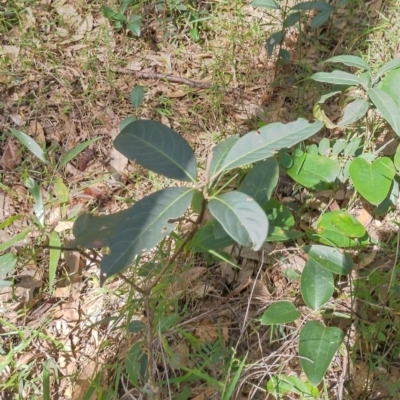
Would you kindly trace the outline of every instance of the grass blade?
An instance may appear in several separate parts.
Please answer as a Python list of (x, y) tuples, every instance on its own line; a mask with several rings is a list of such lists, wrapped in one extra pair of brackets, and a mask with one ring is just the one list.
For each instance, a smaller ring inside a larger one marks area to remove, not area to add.
[(61, 245), (61, 241), (59, 236), (57, 232), (54, 231), (50, 233), (49, 238), (49, 243), (52, 248), (50, 249), (49, 272), (49, 287), (50, 291), (52, 290), (54, 282), (58, 264), (59, 258), (60, 260), (61, 251), (60, 249)]
[(100, 138), (94, 138), (79, 144), (77, 146), (65, 153), (60, 162), (57, 168), (59, 170), (80, 153), (87, 147), (91, 144), (98, 140)]
[(45, 156), (45, 154), (41, 147), (35, 142), (33, 138), (32, 138), (26, 134), (18, 130), (11, 128), (10, 129), (11, 131), (14, 136), (23, 144), (40, 160), (46, 164), (48, 164), (49, 163)]

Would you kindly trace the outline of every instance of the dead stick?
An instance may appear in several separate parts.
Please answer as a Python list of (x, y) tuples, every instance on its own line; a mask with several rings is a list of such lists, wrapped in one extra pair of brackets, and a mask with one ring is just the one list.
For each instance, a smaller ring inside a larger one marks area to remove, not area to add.
[[(188, 86), (203, 89), (210, 89), (216, 87), (212, 84), (195, 81), (185, 78), (179, 76), (148, 72), (138, 72), (123, 68), (114, 69), (115, 72), (127, 74), (135, 74), (138, 78), (149, 79), (161, 80), (165, 80), (172, 83), (176, 83), (188, 85)], [(225, 88), (221, 86), (216, 86), (217, 89), (222, 92), (233, 92), (237, 91), (239, 92), (243, 92), (243, 90), (239, 88)]]

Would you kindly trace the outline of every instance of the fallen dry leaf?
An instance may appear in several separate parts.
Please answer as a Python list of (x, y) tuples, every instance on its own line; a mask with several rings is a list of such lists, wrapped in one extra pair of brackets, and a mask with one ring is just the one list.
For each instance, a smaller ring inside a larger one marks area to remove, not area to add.
[(0, 161), (0, 164), (5, 168), (10, 170), (14, 170), (21, 162), (22, 161), (19, 150), (12, 137), (10, 136), (9, 136), (6, 143), (2, 157)]

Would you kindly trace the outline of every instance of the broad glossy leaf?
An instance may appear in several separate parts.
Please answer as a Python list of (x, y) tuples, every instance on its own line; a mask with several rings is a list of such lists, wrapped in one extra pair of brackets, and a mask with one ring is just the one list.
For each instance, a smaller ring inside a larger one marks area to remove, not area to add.
[(318, 2), (310, 1), (306, 1), (297, 4), (290, 9), (293, 10), (300, 10), (307, 11), (311, 10), (324, 11), (334, 11), (334, 7), (328, 3), (324, 1), (316, 1)]
[(375, 205), (380, 204), (385, 199), (389, 192), (395, 175), (395, 169), (392, 161), (387, 157), (382, 157), (377, 159), (372, 163), (362, 158), (359, 157), (352, 160), (349, 168), (349, 172), (354, 186), (358, 193), (360, 193), (366, 200)]
[(64, 166), (79, 154), (86, 148), (99, 139), (100, 138), (94, 138), (87, 141), (81, 143), (76, 146), (63, 155), (60, 162), (57, 167), (57, 169), (61, 169)]
[(258, 251), (262, 246), (268, 234), (268, 219), (263, 210), (254, 199), (245, 194), (238, 191), (233, 191), (213, 198), (209, 203), (209, 210), (214, 217), (223, 227), (227, 233), (241, 245), (253, 248)]
[(301, 276), (301, 292), (303, 299), (307, 306), (313, 310), (317, 309), (329, 301), (334, 292), (334, 281), (332, 273), (326, 269), (321, 267), (321, 265), (311, 258), (309, 258), (305, 266)]
[(228, 170), (250, 164), (273, 156), (275, 152), (283, 148), (289, 148), (298, 143), (308, 138), (318, 132), (324, 125), (322, 122), (318, 121), (311, 123), (301, 118), (293, 122), (285, 124), (279, 122), (266, 125), (257, 131), (252, 131), (242, 137), (232, 146), (224, 160), (220, 170)]
[(0, 277), (3, 278), (11, 271), (12, 271), (17, 261), (17, 256), (12, 253), (7, 253), (9, 254), (1, 255), (0, 258)]
[(125, 156), (152, 171), (173, 179), (195, 182), (197, 173), (196, 168), (196, 161), (194, 153), (190, 146), (184, 138), (166, 126), (156, 121), (146, 120), (137, 120), (126, 126), (114, 140), (114, 145), (117, 150)]
[(279, 9), (279, 5), (273, 0), (253, 0), (251, 3), (252, 6), (255, 7), (270, 9)]
[(320, 155), (324, 156), (328, 156), (330, 152), (331, 148), (330, 140), (327, 138), (323, 138), (320, 142), (318, 147), (318, 151)]
[(396, 69), (400, 67), (400, 57), (392, 60), (385, 64), (378, 70), (377, 77), (378, 78), (388, 72), (392, 70)]
[(139, 15), (132, 15), (127, 25), (128, 29), (135, 35), (139, 37), (140, 36), (142, 23), (141, 20), (143, 18)]
[(261, 324), (265, 325), (284, 324), (292, 322), (299, 318), (301, 316), (301, 312), (296, 308), (292, 302), (288, 301), (278, 301), (271, 304), (264, 313), (261, 318)]
[(400, 68), (391, 71), (383, 78), (379, 87), (379, 89), (385, 92), (392, 97), (392, 98), (395, 102), (398, 108), (399, 106), (400, 108)]
[(288, 175), (297, 182), (306, 187), (318, 190), (329, 190), (333, 188), (340, 171), (340, 167), (337, 161), (323, 156), (305, 153), (299, 157), (293, 157), (293, 166), (287, 170)]
[(147, 253), (152, 249), (165, 237), (175, 229), (175, 219), (180, 217), (185, 213), (191, 202), (194, 191), (194, 189), (179, 187), (172, 187), (161, 190), (146, 197), (134, 204), (131, 208), (127, 210), (126, 219), (116, 226), (114, 236), (109, 239), (110, 254), (104, 255), (100, 265), (101, 273), (101, 283), (104, 283), (107, 278), (120, 272), (129, 266), (137, 256)]
[(240, 138), (238, 134), (236, 134), (224, 140), (217, 145), (213, 149), (213, 154), (208, 174), (210, 178), (218, 173), (222, 172), (221, 166), (222, 166), (225, 158), (228, 153), (232, 147)]
[(334, 11), (328, 10), (330, 11), (324, 11), (317, 13), (313, 19), (312, 20), (310, 25), (312, 29), (317, 29), (328, 21), (333, 12)]
[(246, 176), (240, 189), (240, 191), (248, 195), (258, 202), (261, 207), (268, 202), (278, 182), (279, 176), (279, 166), (277, 161), (273, 157), (256, 163), (251, 170)]
[(360, 238), (364, 236), (366, 232), (365, 227), (353, 216), (345, 212), (341, 212), (336, 214), (331, 221), (332, 225), (342, 232), (347, 236), (353, 238)]
[(354, 264), (352, 258), (347, 254), (342, 252), (336, 248), (327, 246), (319, 245), (313, 245), (309, 246), (305, 246), (304, 251), (308, 254), (309, 258), (313, 259), (315, 263), (333, 273), (343, 275), (348, 275), (353, 270)]
[(334, 327), (326, 327), (315, 321), (308, 321), (303, 327), (300, 332), (299, 343), (299, 353), (301, 365), (310, 383), (315, 386), (319, 384), (323, 378), (335, 354), (343, 341), (344, 335), (341, 329)]
[(337, 215), (343, 212), (339, 210), (337, 211), (329, 212), (322, 215), (318, 220), (315, 233), (306, 233), (310, 238), (317, 241), (330, 246), (345, 247), (351, 247), (365, 245), (369, 244), (369, 237), (367, 233), (361, 238), (350, 238), (335, 226), (332, 222)]
[(370, 68), (367, 62), (360, 57), (352, 55), (339, 55), (341, 56), (336, 56), (328, 59), (324, 62), (329, 63), (341, 63), (348, 66), (353, 67), (369, 70)]
[(359, 77), (353, 74), (342, 71), (334, 71), (329, 73), (323, 72), (319, 72), (312, 75), (311, 78), (316, 81), (324, 83), (328, 83), (338, 85), (342, 85), (353, 86), (362, 85), (362, 82)]
[(391, 126), (396, 134), (400, 136), (400, 111), (392, 97), (388, 94), (382, 90), (378, 89), (370, 89), (368, 92), (368, 96), (382, 115)]
[(37, 158), (46, 164), (48, 164), (49, 163), (42, 148), (35, 142), (35, 140), (23, 132), (20, 131), (12, 128), (10, 128), (10, 129), (12, 133), (21, 143), (27, 147), (29, 151), (33, 153)]
[(140, 106), (144, 98), (144, 87), (140, 85), (135, 85), (131, 91), (130, 98), (131, 103), (136, 110), (139, 109)]
[(355, 122), (364, 117), (368, 110), (369, 104), (367, 100), (362, 99), (358, 99), (346, 105), (342, 119), (336, 123), (339, 126), (344, 126), (349, 125)]
[(216, 221), (212, 220), (198, 230), (195, 234), (193, 238), (191, 243), (193, 252), (206, 252), (210, 250), (217, 250), (222, 249), (228, 246), (235, 244), (235, 240), (229, 236), (226, 232), (224, 236), (217, 238), (215, 235), (215, 229), (214, 231)]
[(376, 216), (383, 216), (387, 214), (391, 208), (395, 207), (398, 203), (399, 199), (399, 185), (397, 181), (393, 180), (392, 186), (390, 192), (383, 202), (378, 205), (373, 211), (373, 215)]

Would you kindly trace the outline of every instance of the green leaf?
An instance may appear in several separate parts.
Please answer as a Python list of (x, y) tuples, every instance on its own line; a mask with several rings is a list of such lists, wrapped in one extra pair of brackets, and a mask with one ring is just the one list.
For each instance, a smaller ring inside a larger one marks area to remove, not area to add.
[(343, 139), (339, 139), (335, 141), (332, 148), (332, 154), (333, 156), (337, 156), (345, 149), (346, 145), (346, 141)]
[(329, 271), (336, 274), (343, 275), (347, 275), (351, 273), (353, 269), (354, 265), (352, 258), (347, 254), (342, 252), (336, 248), (320, 245), (312, 245), (310, 246), (305, 246), (304, 250), (308, 255), (310, 259), (314, 260), (315, 263)]
[(22, 240), (31, 232), (31, 229), (29, 227), (28, 229), (16, 235), (7, 241), (3, 243), (0, 243), (0, 252), (2, 252), (6, 250)]
[(319, 143), (318, 150), (319, 154), (323, 156), (328, 156), (331, 148), (330, 141), (328, 138), (323, 138)]
[(54, 182), (53, 191), (54, 189), (54, 194), (60, 203), (64, 203), (68, 202), (69, 198), (68, 188), (67, 188), (62, 179), (63, 178), (59, 178)]
[(399, 106), (400, 108), (400, 68), (391, 71), (383, 78), (381, 83), (379, 87), (379, 89), (387, 93), (395, 102), (398, 108)]
[(32, 153), (40, 160), (46, 164), (48, 164), (49, 163), (45, 156), (45, 154), (41, 147), (35, 142), (33, 138), (32, 138), (26, 134), (18, 130), (11, 128), (10, 129), (12, 133), (22, 144), (26, 146), (28, 150)]
[(379, 204), (373, 211), (373, 215), (378, 216), (383, 216), (387, 214), (391, 208), (396, 206), (398, 204), (399, 196), (399, 185), (397, 181), (393, 180), (391, 189), (389, 194), (382, 203)]
[(132, 15), (127, 25), (127, 27), (132, 33), (138, 37), (140, 36), (141, 32), (141, 27), (142, 25), (141, 20), (141, 16), (137, 15)]
[(279, 9), (279, 5), (273, 0), (253, 0), (251, 3), (252, 6), (255, 7), (270, 9)]
[(394, 165), (398, 172), (399, 171), (400, 173), (400, 146), (399, 144), (396, 150), (396, 152), (394, 156)]
[(234, 144), (241, 138), (236, 134), (224, 140), (217, 145), (212, 150), (213, 154), (208, 174), (209, 177), (216, 175), (222, 171), (221, 167), (227, 155)]
[(205, 225), (196, 231), (191, 243), (193, 252), (206, 252), (210, 250), (218, 250), (234, 244), (235, 242), (226, 232), (224, 236), (217, 238), (215, 235), (215, 225), (218, 221), (212, 220)]
[(261, 324), (265, 325), (284, 324), (293, 322), (301, 316), (301, 312), (297, 310), (293, 303), (289, 301), (277, 301), (270, 305), (264, 313), (261, 318)]
[(308, 138), (318, 132), (324, 125), (322, 122), (318, 121), (311, 123), (301, 118), (293, 122), (285, 124), (279, 122), (266, 125), (260, 128), (259, 131), (252, 131), (242, 137), (232, 146), (224, 160), (220, 170), (228, 170), (239, 167), (265, 159), (273, 156), (275, 152), (283, 148), (289, 148), (298, 143)]
[(395, 169), (392, 161), (387, 157), (382, 157), (371, 163), (362, 158), (359, 157), (352, 160), (350, 164), (349, 171), (353, 184), (358, 193), (360, 193), (366, 200), (375, 205), (379, 204), (385, 199), (389, 192), (395, 175)]
[(316, 1), (318, 2), (310, 1), (306, 1), (297, 4), (290, 9), (293, 10), (299, 10), (308, 11), (313, 10), (322, 11), (334, 11), (334, 7), (328, 3), (324, 1)]
[(25, 182), (25, 186), (29, 189), (30, 194), (33, 196), (34, 200), (33, 210), (41, 225), (44, 226), (44, 205), (42, 193), (40, 188), (34, 179), (30, 177), (28, 177)]
[[(3, 278), (10, 272), (13, 270), (17, 261), (17, 256), (12, 253), (7, 253), (9, 254), (1, 255), (0, 258), (0, 277)], [(11, 286), (11, 281), (10, 284)]]
[(319, 394), (319, 389), (307, 382), (303, 382), (299, 377), (293, 376), (277, 375), (279, 376), (272, 376), (270, 380), (267, 384), (267, 388), (268, 392), (278, 396), (275, 397), (280, 398), (279, 395), (284, 395), (290, 393), (297, 394), (303, 397), (300, 398), (308, 399), (310, 395), (311, 397), (318, 398)]
[(360, 78), (353, 74), (348, 73), (343, 71), (334, 71), (329, 73), (323, 72), (319, 72), (312, 75), (311, 79), (318, 82), (327, 83), (338, 85), (345, 85), (349, 86), (358, 85), (362, 85), (362, 82)]
[(332, 225), (342, 232), (347, 236), (353, 238), (360, 238), (364, 236), (366, 232), (365, 227), (353, 216), (345, 212), (337, 213), (331, 220)]
[(290, 168), (293, 164), (293, 159), (291, 155), (289, 155), (286, 151), (282, 153), (281, 153), (279, 157), (280, 164), (285, 168)]
[(308, 379), (312, 385), (316, 386), (320, 383), (330, 364), (336, 352), (339, 348), (343, 340), (344, 335), (341, 329), (334, 327), (326, 327), (315, 321), (308, 321), (303, 327), (300, 332), (299, 343), (299, 353), (301, 365)]
[(195, 155), (192, 149), (184, 138), (166, 126), (156, 121), (146, 120), (137, 120), (126, 126), (114, 140), (114, 145), (117, 150), (125, 156), (152, 171), (173, 179), (195, 182), (197, 176)]
[(130, 383), (137, 387), (138, 387), (145, 378), (145, 374), (147, 366), (147, 356), (143, 350), (143, 342), (138, 341), (132, 345), (127, 354), (125, 360), (125, 366), (129, 379)]
[(134, 320), (128, 323), (128, 331), (131, 333), (136, 333), (141, 331), (145, 328), (145, 324), (142, 321), (138, 320)]
[(270, 56), (272, 55), (273, 51), (274, 48), (281, 43), (284, 37), (284, 33), (283, 31), (279, 31), (271, 34), (267, 40), (266, 43), (267, 54)]
[(346, 144), (344, 151), (344, 157), (353, 156), (355, 156), (357, 152), (361, 149), (362, 150), (361, 138), (357, 137), (354, 137), (350, 142)]
[(87, 141), (81, 143), (76, 146), (72, 149), (65, 153), (57, 167), (58, 170), (62, 168), (64, 166), (79, 154), (86, 148), (93, 143), (99, 139), (100, 138), (94, 138)]
[(287, 169), (287, 173), (291, 178), (305, 187), (317, 190), (329, 190), (333, 188), (340, 171), (340, 167), (336, 160), (326, 157), (318, 155), (304, 153), (301, 157), (293, 156), (293, 164), (291, 168)]
[(311, 24), (311, 29), (317, 29), (328, 21), (333, 12), (334, 11), (330, 10), (328, 11), (324, 11), (320, 12), (312, 19)]
[(386, 73), (387, 73), (392, 70), (396, 69), (400, 67), (400, 57), (392, 60), (387, 63), (384, 64), (378, 71), (376, 78), (377, 79)]
[(136, 121), (137, 120), (135, 116), (130, 116), (121, 121), (119, 128), (121, 132), (127, 125), (128, 125), (132, 122)]
[(368, 96), (382, 115), (391, 126), (396, 134), (400, 136), (400, 111), (392, 97), (388, 94), (382, 90), (378, 89), (370, 89), (368, 92)]
[(344, 247), (351, 247), (356, 246), (365, 245), (369, 244), (369, 238), (367, 232), (363, 237), (356, 239), (350, 238), (335, 226), (332, 222), (337, 215), (343, 213), (343, 212), (339, 210), (337, 211), (329, 212), (322, 215), (319, 219), (317, 223), (316, 229), (316, 233), (308, 233), (308, 235), (312, 240), (316, 240), (320, 242), (331, 246)]
[(137, 256), (147, 253), (152, 249), (165, 237), (175, 229), (175, 219), (179, 218), (185, 213), (191, 202), (193, 194), (195, 190), (191, 188), (177, 187), (171, 187), (159, 191), (143, 198), (126, 211), (126, 219), (116, 225), (113, 237), (109, 239), (110, 254), (104, 255), (100, 265), (101, 275), (101, 283), (104, 283), (106, 279), (120, 272), (129, 266)]
[(112, 21), (115, 21), (126, 22), (126, 17), (122, 14), (115, 11), (111, 8), (107, 6), (103, 5), (101, 8), (102, 15), (106, 18)]
[(248, 195), (258, 202), (261, 207), (268, 202), (278, 182), (279, 176), (279, 166), (277, 161), (272, 157), (266, 160), (257, 162), (246, 176), (240, 189), (240, 191)]
[(295, 25), (295, 24), (299, 22), (301, 17), (301, 13), (300, 12), (296, 12), (294, 13), (290, 13), (283, 22), (283, 26), (284, 28), (288, 28)]
[(130, 95), (130, 99), (131, 103), (135, 109), (139, 109), (144, 97), (144, 87), (139, 85), (136, 85), (132, 90)]
[(368, 110), (369, 104), (367, 100), (362, 99), (358, 99), (346, 105), (342, 119), (336, 123), (339, 126), (344, 126), (349, 125), (355, 122), (364, 117)]
[(367, 62), (361, 58), (357, 56), (349, 55), (339, 55), (341, 56), (336, 56), (328, 59), (324, 62), (329, 63), (341, 63), (348, 66), (367, 70), (371, 70)]
[(301, 292), (303, 299), (307, 306), (313, 310), (317, 309), (329, 301), (334, 292), (334, 281), (332, 273), (326, 269), (321, 267), (313, 258), (309, 258), (305, 266), (301, 276)]
[(214, 217), (223, 227), (228, 234), (240, 244), (247, 247), (252, 246), (255, 250), (259, 250), (262, 246), (268, 234), (268, 219), (263, 210), (254, 199), (245, 194), (238, 191), (225, 193), (220, 196), (213, 197), (208, 206), (211, 213)]
[(57, 232), (54, 231), (50, 233), (49, 238), (49, 242), (50, 246), (58, 248), (52, 248), (50, 249), (49, 270), (49, 289), (51, 292), (54, 284), (54, 283), (57, 270), (58, 264), (61, 254), (61, 250), (59, 249), (61, 246), (61, 241), (59, 236)]

